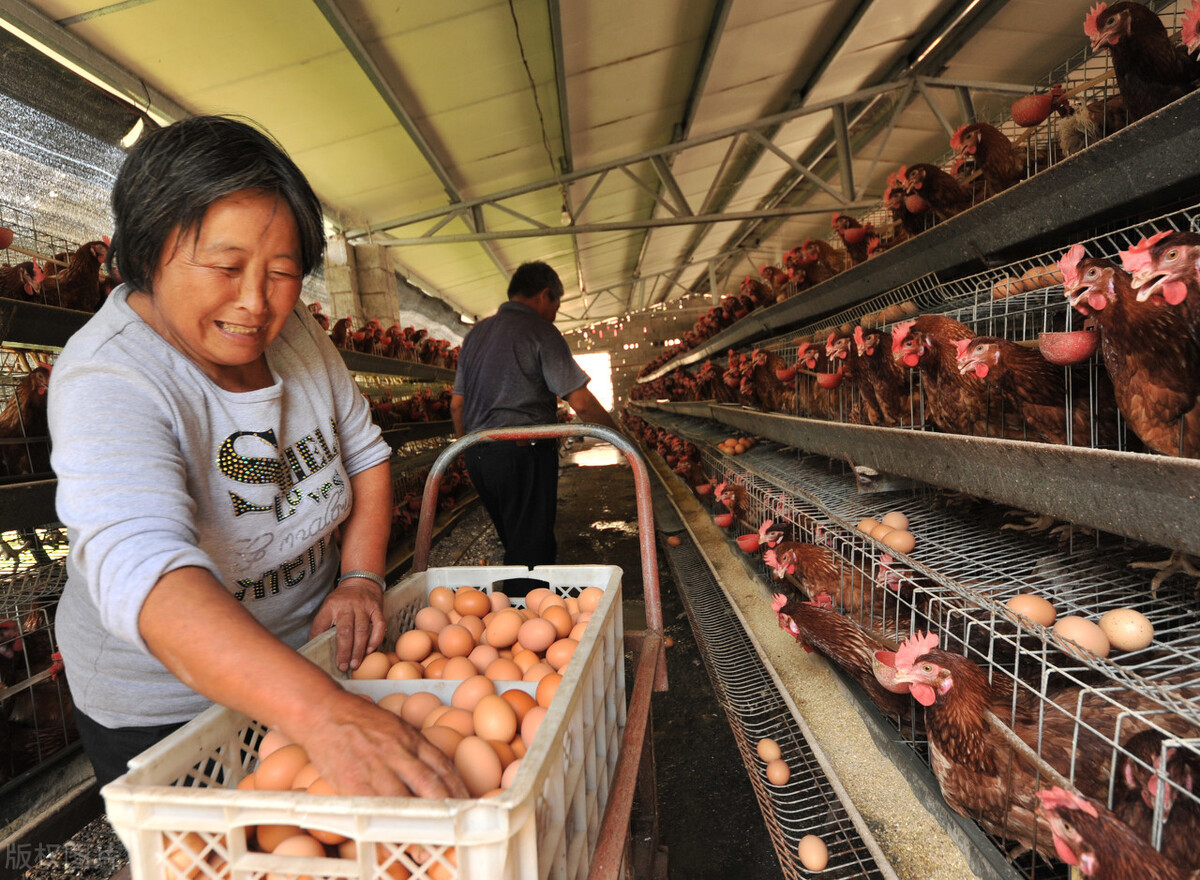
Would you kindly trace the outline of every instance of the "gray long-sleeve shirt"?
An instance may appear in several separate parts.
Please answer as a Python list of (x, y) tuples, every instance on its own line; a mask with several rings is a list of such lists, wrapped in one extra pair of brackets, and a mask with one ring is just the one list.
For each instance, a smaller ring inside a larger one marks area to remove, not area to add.
[[(302, 306), (294, 310), (266, 354), (275, 381), (270, 387), (238, 394), (221, 389), (154, 331), (126, 303), (126, 288), (118, 288), (89, 323), (70, 339), (53, 369), (48, 401), (59, 518), (68, 528), (67, 583), (57, 611), (56, 632), (76, 706), (107, 727), (158, 725), (189, 720), (210, 703), (177, 680), (146, 648), (136, 622), (145, 597), (164, 574), (187, 565), (208, 569), (266, 627), (294, 648), (304, 643), (315, 610), (334, 584), (340, 566), (333, 532), (351, 511), (350, 477), (389, 458), (390, 452), (334, 346)], [(213, 652), (221, 650), (222, 632), (211, 633)]]

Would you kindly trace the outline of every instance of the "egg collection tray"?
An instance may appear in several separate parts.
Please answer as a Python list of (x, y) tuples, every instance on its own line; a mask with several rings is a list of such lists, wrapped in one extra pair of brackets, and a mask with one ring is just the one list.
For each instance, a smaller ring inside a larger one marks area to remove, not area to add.
[[(498, 581), (516, 577), (537, 577), (559, 596), (577, 596), (585, 587), (599, 587), (605, 593), (564, 675), (554, 699), (511, 787), (495, 797), (476, 799), (427, 799), (314, 796), (301, 792), (240, 791), (233, 787), (254, 768), (265, 726), (242, 714), (216, 705), (130, 763), (130, 771), (102, 789), (109, 820), (129, 852), (132, 880), (191, 878), (261, 880), (269, 875), (365, 880), (479, 878), (493, 880), (539, 880), (586, 877), (610, 791), (626, 710), (620, 569), (614, 566), (576, 566), (440, 568), (410, 575), (384, 593), (389, 640), (413, 627), (413, 618), (435, 587), (471, 586), (489, 593)], [(247, 845), (248, 830), (261, 824), (293, 825), (330, 831), (357, 843), (355, 859), (294, 857), (251, 852)], [(455, 681), (350, 681), (336, 670), (332, 631), (308, 643), (301, 652), (351, 689), (371, 694), (427, 690), (448, 698)]]

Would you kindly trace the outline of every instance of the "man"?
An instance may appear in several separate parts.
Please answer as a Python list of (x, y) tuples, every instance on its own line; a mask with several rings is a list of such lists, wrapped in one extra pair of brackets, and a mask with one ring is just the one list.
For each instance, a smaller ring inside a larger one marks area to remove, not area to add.
[[(564, 290), (557, 273), (543, 261), (522, 264), (511, 278), (506, 301), (493, 316), (478, 323), (462, 343), (450, 411), (458, 435), (483, 429), (555, 424), (558, 397), (564, 399), (581, 419), (620, 430), (587, 387), (590, 377), (575, 363), (567, 343), (553, 324)], [(529, 566), (554, 563), (556, 556), (555, 524), (558, 474), (558, 445), (556, 440), (488, 442), (476, 445), (465, 453), (468, 473), (505, 546), (505, 563)], [(540, 582), (525, 579), (505, 582), (508, 595), (521, 596)]]

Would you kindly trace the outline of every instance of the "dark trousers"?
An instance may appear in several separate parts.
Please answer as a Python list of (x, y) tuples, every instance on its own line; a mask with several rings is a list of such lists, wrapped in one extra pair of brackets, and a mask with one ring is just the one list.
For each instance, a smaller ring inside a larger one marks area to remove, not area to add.
[[(554, 534), (557, 503), (558, 468), (558, 446), (554, 440), (522, 445), (512, 441), (482, 443), (465, 451), (467, 469), (473, 485), (490, 516), (505, 548), (504, 564), (531, 566), (556, 562), (556, 540)], [(511, 596), (523, 596), (533, 587), (544, 586), (544, 582), (528, 579), (515, 579), (504, 582), (504, 591)]]
[(107, 728), (76, 709), (74, 715), (83, 748), (94, 768), (97, 782), (101, 787), (127, 772), (128, 761), (183, 726), (183, 722), (165, 725), (143, 727)]

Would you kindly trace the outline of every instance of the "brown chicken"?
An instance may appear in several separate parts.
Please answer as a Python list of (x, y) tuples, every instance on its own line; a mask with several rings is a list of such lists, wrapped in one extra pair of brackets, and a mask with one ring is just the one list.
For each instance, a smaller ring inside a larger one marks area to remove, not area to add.
[[(0, 653), (6, 659), (0, 684), (12, 691), (11, 696), (0, 703), (4, 732), (8, 739), (6, 754), (0, 750), (0, 781), (6, 776), (17, 776), (59, 751), (76, 738), (72, 701), (64, 678), (61, 658), (54, 650), (51, 638), (52, 623), (44, 610), (36, 609), (23, 616), (19, 629), (12, 620), (0, 623), (0, 641), (7, 645), (8, 651)], [(5, 640), (7, 632), (19, 633), (20, 638)], [(28, 686), (18, 687), (32, 678), (38, 679)]]
[(25, 261), (11, 266), (0, 266), (0, 297), (21, 300), (36, 300), (40, 295), (45, 276), (36, 261)]
[(978, 198), (988, 198), (1018, 183), (1025, 175), (1025, 159), (1001, 131), (988, 123), (973, 123), (959, 128), (951, 139), (950, 145), (964, 161), (964, 169), (969, 169), (977, 184), (975, 188)]
[(909, 212), (919, 215), (931, 213), (935, 222), (941, 222), (971, 207), (974, 195), (951, 175), (934, 165), (925, 162), (902, 169), (905, 195), (905, 205)]
[(765, 551), (762, 559), (774, 579), (782, 581), (790, 577), (809, 598), (823, 603), (827, 601), (882, 637), (895, 639), (898, 632), (907, 632), (908, 615), (912, 610), (898, 601), (895, 587), (888, 578), (891, 556), (882, 556), (876, 578), (869, 577), (859, 566), (851, 564), (835, 551), (823, 545), (797, 541), (784, 541)]
[(836, 212), (832, 218), (832, 226), (844, 245), (851, 265), (856, 265), (866, 261), (869, 255), (868, 250), (869, 241), (874, 234), (874, 227), (869, 223), (864, 225), (854, 218)]
[(1051, 831), (1055, 853), (1061, 861), (1078, 869), (1080, 875), (1092, 880), (1196, 880), (1197, 872), (1190, 872), (1156, 851), (1097, 801), (1056, 787), (1038, 792), (1037, 816)]
[[(876, 252), (896, 245), (924, 231), (929, 224), (926, 206), (920, 214), (915, 214), (907, 208), (906, 178), (907, 167), (903, 166), (898, 170), (889, 175), (884, 192), (884, 203), (892, 217), (892, 228), (891, 235), (885, 235)], [(915, 205), (921, 206), (921, 200), (914, 200)]]
[[(957, 812), (978, 822), (987, 832), (1051, 857), (1055, 851), (1048, 821), (1037, 816), (1037, 791), (1043, 779), (1029, 761), (1015, 750), (988, 718), (990, 712), (1010, 720), (1011, 731), (1059, 773), (1071, 773), (1076, 785), (1088, 796), (1107, 798), (1112, 756), (1112, 743), (1119, 729), (1123, 738), (1148, 728), (1138, 715), (1126, 717), (1091, 687), (1082, 688), (1073, 681), (1050, 680), (1043, 705), (1018, 703), (1014, 713), (1012, 694), (997, 685), (1007, 677), (998, 674), (993, 685), (982, 668), (967, 658), (934, 647), (913, 658), (904, 643), (894, 659), (895, 682), (908, 684), (913, 697), (925, 707), (925, 724), (929, 743), (931, 767), (948, 805)], [(1129, 709), (1155, 713), (1162, 708), (1138, 691), (1107, 687), (1106, 695)], [(1156, 716), (1164, 726), (1179, 727), (1182, 735), (1196, 735), (1178, 716)]]
[(1200, 349), (1191, 336), (1182, 312), (1164, 302), (1151, 299), (1139, 303), (1129, 274), (1109, 260), (1086, 257), (1083, 246), (1076, 243), (1058, 263), (1064, 277), (1064, 294), (1074, 308), (1094, 321), (1102, 333), (1100, 347), (1105, 367), (1113, 383), (1117, 406), (1131, 428), (1150, 449), (1167, 455), (1200, 456)]
[[(1161, 840), (1160, 852), (1173, 862), (1191, 869), (1200, 868), (1200, 805), (1195, 796), (1197, 786), (1200, 782), (1200, 756), (1185, 747), (1174, 746), (1167, 749), (1166, 776), (1169, 782), (1162, 787)], [(1122, 753), (1117, 765), (1113, 813), (1143, 840), (1153, 843), (1155, 801), (1158, 796), (1164, 735), (1158, 730), (1145, 730), (1135, 735), (1123, 745), (1128, 754)]]
[(758, 405), (767, 411), (791, 413), (795, 406), (794, 382), (781, 380), (780, 375), (787, 375), (786, 366), (782, 358), (767, 349), (755, 348), (748, 359), (746, 376)]
[(877, 652), (890, 650), (890, 646), (848, 617), (817, 601), (805, 601), (775, 592), (772, 603), (781, 627), (791, 634), (809, 651), (815, 650), (855, 680), (884, 714), (907, 723), (913, 715), (913, 705), (907, 685), (893, 683), (890, 690), (875, 675), (875, 656)]
[(1084, 27), (1094, 52), (1108, 48), (1118, 89), (1125, 103), (1131, 121), (1136, 121), (1192, 91), (1194, 74), (1184, 47), (1173, 43), (1159, 16), (1147, 6), (1133, 2), (1117, 2), (1110, 7), (1100, 1), (1089, 11)]
[(1128, 249), (1120, 252), (1123, 268), (1130, 273), (1138, 302), (1164, 302), (1181, 310), (1193, 340), (1200, 344), (1200, 276), (1196, 267), (1200, 259), (1200, 234), (1183, 231), (1159, 232)]
[(70, 258), (67, 267), (48, 277), (42, 286), (43, 297), (47, 304), (80, 311), (95, 312), (102, 303), (100, 292), (100, 269), (107, 256), (108, 247), (104, 241), (93, 241), (81, 245)]
[(352, 318), (348, 317), (343, 317), (335, 322), (330, 332), (330, 336), (333, 343), (337, 348), (345, 350), (353, 350), (352, 327)]
[(901, 322), (893, 328), (892, 353), (895, 360), (912, 369), (919, 369), (925, 416), (928, 422), (941, 431), (979, 436), (1021, 438), (1020, 424), (1009, 424), (998, 394), (990, 395), (986, 381), (972, 374), (964, 374), (958, 370), (956, 341), (973, 338), (975, 334), (964, 324), (943, 315), (927, 314), (910, 321)]
[(912, 424), (912, 396), (907, 373), (897, 364), (890, 351), (890, 340), (883, 330), (877, 328), (865, 329), (861, 326), (855, 328), (854, 335), (855, 348), (860, 362), (865, 368), (866, 380), (870, 385), (879, 409), (881, 426), (896, 427)]
[[(883, 424), (883, 416), (869, 373), (869, 366), (864, 359), (859, 356), (853, 335), (836, 331), (828, 337), (826, 344), (826, 355), (830, 362), (838, 365), (844, 371), (845, 379), (857, 393), (850, 421), (861, 424), (878, 425)], [(862, 328), (856, 328), (860, 333)]]
[(36, 368), (21, 379), (4, 409), (0, 411), (0, 438), (8, 440), (31, 438), (30, 442), (6, 443), (0, 445), (7, 474), (13, 476), (46, 472), (50, 471), (48, 439), (47, 393), (51, 370), (49, 366), (43, 365)]
[[(1038, 350), (995, 336), (980, 336), (973, 339), (955, 341), (959, 370), (993, 383), (1009, 408), (1021, 415), (1032, 439), (1067, 445), (1067, 385), (1063, 367), (1050, 363)], [(1071, 416), (1071, 445), (1113, 446), (1117, 439), (1116, 406), (1111, 383), (1106, 374), (1101, 374), (1098, 392), (1099, 405), (1095, 413), (1096, 442), (1092, 439), (1093, 416), (1086, 375), (1081, 375), (1072, 383)]]

